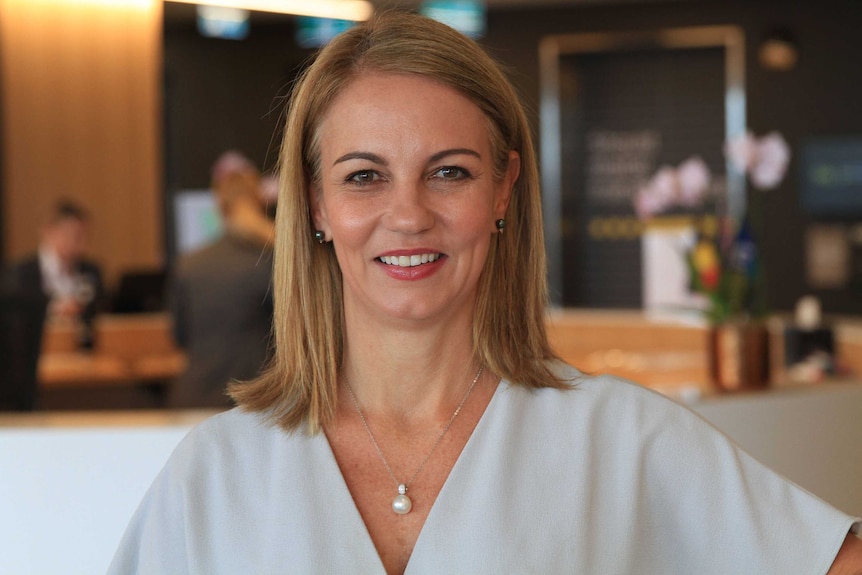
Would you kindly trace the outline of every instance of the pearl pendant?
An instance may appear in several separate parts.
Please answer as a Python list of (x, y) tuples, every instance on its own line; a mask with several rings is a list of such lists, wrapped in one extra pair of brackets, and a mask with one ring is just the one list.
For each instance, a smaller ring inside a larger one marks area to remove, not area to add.
[(393, 511), (397, 514), (402, 515), (409, 513), (412, 508), (412, 500), (406, 495), (407, 487), (402, 483), (398, 488), (399, 494), (393, 499), (392, 506)]

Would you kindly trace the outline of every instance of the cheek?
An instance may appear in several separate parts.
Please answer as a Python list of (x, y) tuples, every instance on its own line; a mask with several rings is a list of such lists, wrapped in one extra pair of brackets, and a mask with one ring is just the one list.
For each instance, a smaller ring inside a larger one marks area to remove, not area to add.
[(366, 236), (373, 225), (373, 218), (361, 204), (354, 203), (333, 198), (326, 203), (327, 222), (336, 243), (349, 243), (360, 240)]
[(493, 227), (493, 205), (489, 195), (482, 193), (479, 197), (454, 209), (449, 212), (448, 227), (454, 232), (467, 238), (483, 238), (490, 235)]

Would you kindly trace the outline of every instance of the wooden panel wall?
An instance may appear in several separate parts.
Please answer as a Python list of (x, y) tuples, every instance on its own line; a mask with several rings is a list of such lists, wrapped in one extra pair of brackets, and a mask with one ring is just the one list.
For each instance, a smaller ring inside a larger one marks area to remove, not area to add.
[(0, 113), (4, 164), (2, 227), (7, 260), (33, 251), (38, 244), (38, 229), (58, 197), (74, 199), (90, 211), (92, 218), (91, 253), (102, 264), (110, 282), (122, 269), (154, 266), (162, 264), (162, 235), (161, 134), (162, 0), (0, 0), (0, 83), (4, 91)]

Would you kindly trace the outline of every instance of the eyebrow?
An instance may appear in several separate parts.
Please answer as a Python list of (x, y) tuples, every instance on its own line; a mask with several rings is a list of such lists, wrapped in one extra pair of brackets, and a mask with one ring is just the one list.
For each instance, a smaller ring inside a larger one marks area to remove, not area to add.
[(429, 158), (429, 163), (435, 162), (448, 156), (457, 155), (468, 155), (473, 156), (481, 160), (481, 155), (477, 151), (467, 148), (456, 148), (441, 151), (434, 154)]
[(374, 163), (386, 166), (388, 162), (378, 155), (368, 152), (361, 152), (357, 151), (348, 153), (340, 157), (333, 162), (333, 166), (347, 161), (357, 159), (370, 161)]
[[(348, 153), (336, 159), (332, 164), (335, 165), (352, 160), (366, 160), (380, 165), (387, 166), (388, 162), (380, 156), (374, 153), (357, 151)], [(477, 151), (467, 148), (455, 148), (440, 151), (432, 155), (429, 159), (429, 163), (435, 162), (452, 155), (469, 155), (481, 159), (481, 155)]]

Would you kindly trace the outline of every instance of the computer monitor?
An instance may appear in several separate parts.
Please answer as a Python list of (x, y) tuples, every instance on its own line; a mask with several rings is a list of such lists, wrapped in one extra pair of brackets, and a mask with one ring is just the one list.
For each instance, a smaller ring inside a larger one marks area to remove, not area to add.
[(213, 193), (208, 189), (191, 189), (177, 192), (174, 196), (174, 227), (177, 255), (196, 249), (213, 241), (221, 235), (223, 226), (217, 204)]
[(116, 313), (151, 313), (166, 310), (166, 295), (167, 273), (163, 270), (136, 270), (122, 273), (117, 289), (112, 299), (111, 312)]

